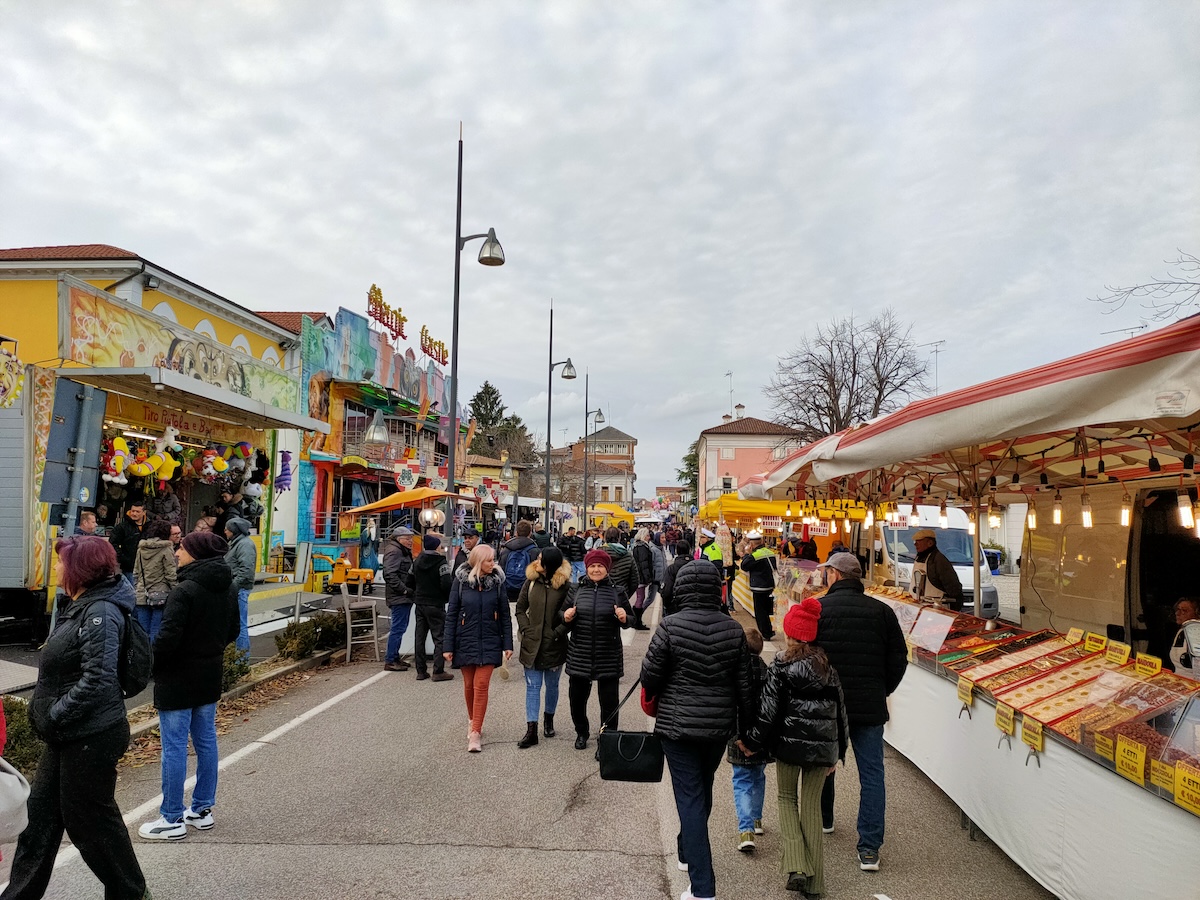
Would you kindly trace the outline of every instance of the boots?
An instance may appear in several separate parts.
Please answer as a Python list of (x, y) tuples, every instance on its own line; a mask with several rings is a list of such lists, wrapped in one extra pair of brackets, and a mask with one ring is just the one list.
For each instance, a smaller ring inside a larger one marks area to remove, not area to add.
[(543, 730), (544, 734), (547, 738), (551, 738), (555, 737), (554, 718), (554, 714), (550, 713), (544, 713), (544, 719)]
[(642, 621), (644, 610), (641, 608), (633, 608), (634, 616), (634, 623), (633, 628), (636, 630), (649, 630), (648, 626), (644, 625)]
[(537, 721), (527, 722), (527, 729), (523, 738), (519, 740), (517, 745), (519, 749), (525, 749), (531, 746), (538, 744), (538, 733), (537, 729), (538, 725)]

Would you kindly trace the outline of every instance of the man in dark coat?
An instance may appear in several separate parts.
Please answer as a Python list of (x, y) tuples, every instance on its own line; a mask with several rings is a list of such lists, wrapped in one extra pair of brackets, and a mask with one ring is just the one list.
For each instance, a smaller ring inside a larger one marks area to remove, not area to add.
[[(686, 541), (681, 540), (674, 545), (675, 556), (672, 562), (668, 565), (661, 593), (663, 600), (663, 616), (671, 615), (679, 610), (674, 598), (675, 585), (679, 572), (683, 566), (692, 561), (692, 546)], [(723, 609), (727, 608), (722, 604)]]
[(610, 557), (612, 561), (609, 577), (616, 588), (627, 598), (635, 597), (638, 585), (639, 575), (632, 553), (621, 541), (622, 534), (618, 528), (609, 526), (604, 535), (606, 543), (601, 547)]
[(641, 680), (647, 696), (658, 701), (654, 732), (661, 738), (670, 771), (680, 825), (677, 843), (680, 862), (687, 863), (692, 895), (713, 898), (716, 893), (708, 826), (712, 805), (712, 784), (730, 736), (745, 737), (755, 721), (749, 654), (743, 627), (721, 610), (722, 576), (705, 560), (695, 560), (680, 568), (674, 587), (674, 597), (680, 611), (660, 621), (641, 666)]
[(115, 550), (122, 573), (130, 585), (134, 586), (134, 571), (138, 547), (147, 522), (147, 518), (143, 502), (139, 500), (132, 500), (127, 508), (125, 517), (109, 531), (109, 540)]
[(413, 596), (415, 616), (414, 659), (417, 680), (429, 679), (425, 647), (427, 635), (432, 635), (434, 647), (432, 682), (452, 681), (453, 675), (445, 671), (445, 660), (443, 656), (443, 638), (446, 605), (449, 599), (452, 580), (451, 562), (441, 553), (441, 535), (428, 532), (422, 536), (422, 551), (414, 560), (407, 578), (407, 585)]
[(412, 595), (407, 585), (407, 579), (413, 563), (412, 547), (414, 532), (406, 526), (398, 526), (383, 546), (383, 571), (385, 586), (385, 600), (390, 612), (390, 624), (384, 668), (389, 671), (406, 671), (411, 667), (400, 658), (400, 647), (409, 623), (412, 609)]
[[(530, 562), (537, 557), (540, 549), (532, 538), (532, 523), (526, 520), (517, 523), (515, 536), (501, 546), (498, 562), (500, 569), (506, 576), (506, 590), (509, 601), (515, 604), (524, 583), (524, 572)], [(518, 554), (518, 559), (513, 561), (512, 569), (519, 575), (520, 584), (515, 585), (509, 578), (509, 558), (514, 554)]]
[[(841, 680), (849, 722), (850, 738), (859, 774), (858, 852), (862, 871), (877, 871), (884, 834), (886, 802), (883, 757), (883, 730), (889, 716), (886, 699), (899, 686), (907, 667), (907, 647), (899, 624), (891, 607), (863, 593), (861, 565), (852, 553), (836, 553), (822, 565), (831, 584), (824, 597), (815, 645), (822, 647)], [(833, 831), (834, 776), (827, 777), (822, 798), (822, 817), (825, 833)]]
[(556, 544), (562, 552), (566, 560), (571, 566), (571, 581), (576, 582), (584, 576), (584, 569), (583, 560), (587, 550), (585, 541), (577, 532), (576, 527), (569, 527), (566, 534)]
[(453, 571), (457, 572), (459, 568), (466, 564), (471, 551), (480, 543), (480, 533), (472, 528), (470, 528), (463, 534), (463, 542), (456, 554), (452, 566)]

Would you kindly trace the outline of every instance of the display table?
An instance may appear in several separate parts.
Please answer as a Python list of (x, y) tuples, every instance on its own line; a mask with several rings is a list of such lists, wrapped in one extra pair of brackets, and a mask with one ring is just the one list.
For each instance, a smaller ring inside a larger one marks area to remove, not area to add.
[(890, 702), (891, 720), (885, 729), (885, 740), (935, 782), (992, 841), (1046, 888), (1065, 900), (1144, 900), (1200, 897), (1200, 819), (1119, 777), (1069, 746), (1056, 742), (1047, 729), (1044, 752), (1032, 759), (1018, 735), (1003, 742), (994, 721), (995, 706), (976, 696), (970, 717), (962, 712), (953, 681), (911, 664)]

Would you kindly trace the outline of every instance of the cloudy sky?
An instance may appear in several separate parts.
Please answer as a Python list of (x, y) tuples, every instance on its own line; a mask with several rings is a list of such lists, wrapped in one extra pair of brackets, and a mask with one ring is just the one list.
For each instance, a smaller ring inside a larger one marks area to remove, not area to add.
[(639, 495), (670, 482), (685, 447), (730, 408), (729, 381), (750, 415), (771, 418), (762, 390), (780, 356), (817, 325), (844, 314), (867, 316), (890, 305), (928, 341), (945, 340), (938, 368), (943, 392), (1111, 342), (1142, 321), (1134, 307), (1106, 316), (1089, 296), (1163, 273), (1179, 249), (1200, 253), (1200, 6), (1194, 2), (690, 2), (686, 3), (222, 2), (0, 3), (0, 247), (99, 242), (121, 246), (253, 309), (363, 309), (369, 284), (450, 343), (457, 129), (465, 128), (464, 232), (496, 230), (509, 260), (501, 269), (477, 266), (475, 242), (463, 254), (460, 400), (489, 378), (532, 427), (545, 434), (548, 306), (555, 299), (555, 359), (571, 356), (582, 378), (555, 386), (553, 442), (582, 433), (584, 368), (608, 421), (638, 438)]

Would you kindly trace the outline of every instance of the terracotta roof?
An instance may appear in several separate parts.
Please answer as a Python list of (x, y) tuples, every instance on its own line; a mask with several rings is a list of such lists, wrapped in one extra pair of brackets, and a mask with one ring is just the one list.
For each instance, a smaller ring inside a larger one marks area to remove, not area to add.
[(277, 326), (295, 334), (300, 334), (302, 329), (302, 320), (307, 317), (310, 321), (317, 322), (326, 315), (320, 312), (310, 312), (306, 311), (298, 312), (264, 311), (256, 311), (256, 315), (271, 322)]
[[(505, 464), (502, 460), (481, 455), (473, 454), (467, 454), (466, 461), (467, 465), (472, 466), (491, 467), (500, 468)], [(527, 465), (521, 464), (514, 461), (511, 464), (513, 469), (522, 470), (529, 468)]]
[(800, 432), (786, 426), (752, 417), (744, 417), (721, 425), (706, 429), (700, 433), (704, 435), (717, 434), (740, 435), (786, 435), (799, 436)]
[[(589, 477), (596, 475), (622, 475), (628, 473), (625, 468), (614, 466), (589, 458), (588, 469)], [(577, 475), (582, 476), (584, 469), (582, 460), (572, 463), (566, 463), (554, 470), (567, 475)]]
[(6, 249), (0, 249), (0, 260), (11, 261), (80, 260), (139, 259), (138, 254), (111, 245), (97, 244), (68, 245)]

